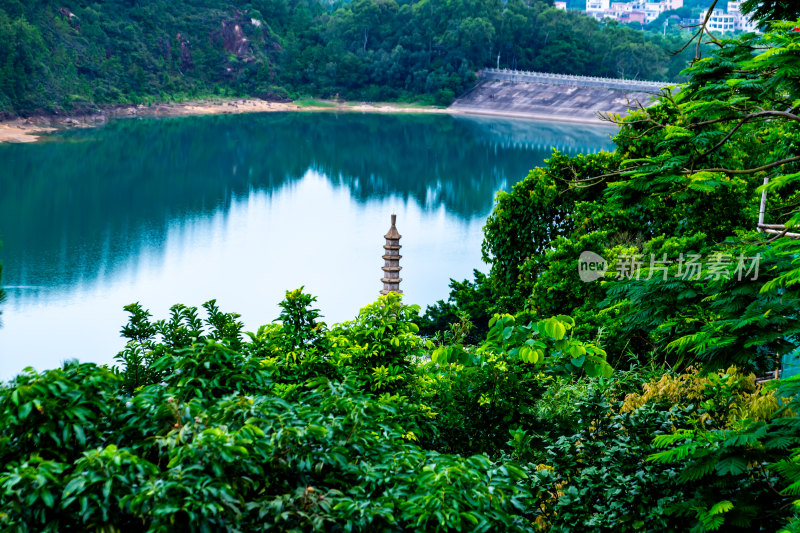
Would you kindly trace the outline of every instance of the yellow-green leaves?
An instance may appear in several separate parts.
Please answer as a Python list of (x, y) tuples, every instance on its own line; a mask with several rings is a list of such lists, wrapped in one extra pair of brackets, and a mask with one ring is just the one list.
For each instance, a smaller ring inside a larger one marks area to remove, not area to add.
[(673, 125), (670, 125), (665, 128), (665, 139), (685, 138), (692, 137), (693, 133), (689, 130), (685, 128)]
[(541, 323), (541, 327), (538, 327), (539, 331), (545, 335), (555, 340), (562, 340), (567, 331), (567, 327), (559, 321), (551, 318), (546, 320)]
[(529, 363), (533, 364), (540, 363), (544, 361), (544, 350), (539, 347), (532, 347), (526, 344), (520, 347), (518, 353), (519, 358), (523, 361)]
[[(490, 329), (486, 339), (477, 352), (487, 357), (520, 361), (529, 364), (544, 365), (552, 370), (573, 373), (585, 372), (588, 376), (611, 376), (612, 368), (606, 361), (606, 352), (598, 347), (569, 337), (569, 333), (575, 326), (575, 319), (565, 315), (558, 315), (524, 326), (517, 324), (513, 315), (494, 315), (490, 322)], [(434, 353), (434, 362), (450, 361), (452, 347), (442, 347)]]

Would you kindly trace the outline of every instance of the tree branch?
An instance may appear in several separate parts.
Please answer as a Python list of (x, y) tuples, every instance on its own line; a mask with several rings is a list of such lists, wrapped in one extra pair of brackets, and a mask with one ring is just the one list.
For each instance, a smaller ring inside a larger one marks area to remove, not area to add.
[(750, 121), (757, 118), (778, 117), (800, 122), (800, 116), (794, 114), (788, 111), (769, 110), (767, 111), (763, 110), (755, 113), (750, 113), (744, 117), (738, 117), (734, 116), (715, 119), (687, 125), (687, 129), (724, 122), (740, 119)]
[(716, 168), (708, 168), (693, 170), (684, 170), (681, 174), (687, 175), (702, 172), (720, 172), (738, 175), (744, 175), (753, 174), (788, 163), (796, 161), (800, 161), (800, 156), (797, 156), (789, 158), (751, 169), (744, 169), (740, 170), (736, 169)]
[(699, 155), (698, 158), (702, 158), (707, 156), (718, 149), (729, 140), (736, 131), (748, 121), (747, 116), (735, 126), (731, 130), (719, 143), (712, 148), (705, 152)]
[(698, 24), (699, 28), (694, 34), (686, 43), (685, 45), (678, 50), (671, 52), (671, 55), (676, 55), (682, 52), (696, 39), (697, 39), (694, 61), (700, 60), (700, 46), (702, 42), (702, 37), (703, 33), (708, 34), (714, 44), (720, 45), (719, 41), (708, 31), (706, 27), (712, 13), (718, 1), (719, 0), (714, 0), (708, 9), (705, 18), (702, 23)]

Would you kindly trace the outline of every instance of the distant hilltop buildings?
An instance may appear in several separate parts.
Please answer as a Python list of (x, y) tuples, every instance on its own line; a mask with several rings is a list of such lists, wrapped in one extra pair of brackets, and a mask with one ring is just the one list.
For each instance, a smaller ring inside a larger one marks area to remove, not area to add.
[[(710, 18), (707, 26), (711, 31), (724, 32), (732, 31), (759, 32), (757, 23), (751, 21), (748, 16), (743, 14), (740, 9), (743, 1), (728, 0), (727, 13), (719, 9), (715, 9)], [(705, 17), (708, 11), (704, 11), (701, 15), (701, 22)]]
[[(586, 14), (599, 20), (608, 19), (616, 20), (622, 23), (638, 22), (643, 25), (651, 23), (659, 17), (663, 12), (682, 8), (684, 0), (634, 0), (627, 2), (622, 1), (614, 2), (610, 0), (586, 0)], [(758, 32), (757, 24), (750, 21), (748, 17), (742, 13), (740, 8), (743, 1), (739, 0), (728, 0), (727, 12), (718, 8), (714, 10), (709, 19), (707, 27), (711, 31), (722, 33), (735, 31)], [(701, 23), (707, 15), (707, 10), (700, 13), (700, 19), (680, 19), (681, 24), (687, 26)], [(555, 1), (554, 6), (559, 9), (567, 10), (567, 1)]]

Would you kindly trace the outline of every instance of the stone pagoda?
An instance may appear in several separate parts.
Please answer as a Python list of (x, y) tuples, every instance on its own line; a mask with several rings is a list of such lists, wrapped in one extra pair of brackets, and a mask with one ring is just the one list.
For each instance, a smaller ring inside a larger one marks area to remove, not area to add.
[(385, 295), (392, 291), (401, 294), (403, 291), (399, 289), (399, 284), (403, 279), (399, 277), (399, 273), (402, 268), (399, 264), (400, 257), (399, 252), (401, 246), (399, 243), (401, 236), (398, 232), (396, 226), (396, 214), (391, 214), (391, 226), (388, 232), (385, 236), (386, 242), (384, 246), (385, 252), (383, 256), (385, 263), (382, 269), (385, 275), (381, 280), (383, 283), (383, 288), (379, 293)]

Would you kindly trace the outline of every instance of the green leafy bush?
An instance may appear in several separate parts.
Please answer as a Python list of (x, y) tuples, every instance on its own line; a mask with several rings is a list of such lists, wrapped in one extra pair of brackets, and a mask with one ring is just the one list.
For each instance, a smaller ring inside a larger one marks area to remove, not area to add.
[[(131, 386), (132, 376), (142, 376), (131, 359), (121, 359), (129, 366), (117, 372), (90, 364), (72, 364), (39, 374), (29, 369), (0, 391), (0, 509), (0, 523), (4, 530), (60, 531), (71, 528), (117, 528), (154, 531), (235, 529), (370, 530), (530, 529), (524, 514), (530, 494), (516, 483), (526, 475), (511, 463), (495, 463), (481, 455), (463, 457), (427, 451), (416, 444), (415, 421), (435, 416), (402, 396), (383, 393), (384, 388), (402, 389), (415, 373), (412, 362), (425, 343), (414, 335), (416, 308), (403, 306), (394, 293), (365, 308), (357, 320), (326, 333), (314, 323), (317, 313), (308, 308), (314, 298), (294, 290), (283, 303), (282, 325), (270, 328), (274, 336), (266, 341), (253, 333), (251, 342), (240, 339), (237, 315), (220, 313), (212, 302), (207, 304), (209, 333), (193, 308), (174, 306), (170, 321), (148, 322), (148, 312), (131, 305), (132, 320), (124, 330), (139, 347), (159, 356), (148, 367), (165, 381)], [(400, 384), (375, 379), (375, 364), (398, 366), (406, 377)], [(330, 345), (325, 356), (336, 362), (343, 379), (328, 379), (329, 367), (313, 358)], [(276, 346), (294, 350), (277, 358)], [(308, 364), (304, 373), (291, 368)]]
[(416, 322), (418, 318), (419, 306), (404, 306), (398, 293), (390, 293), (380, 297), (376, 302), (361, 309), (355, 320), (344, 323), (332, 329), (331, 334), (332, 348), (336, 351), (340, 367), (354, 371), (355, 378), (365, 387), (373, 391), (393, 393), (407, 389), (412, 385), (414, 374), (412, 367), (414, 360), (422, 355), (427, 344), (416, 335), (420, 330)]

